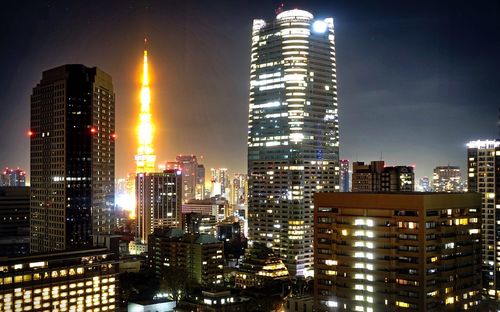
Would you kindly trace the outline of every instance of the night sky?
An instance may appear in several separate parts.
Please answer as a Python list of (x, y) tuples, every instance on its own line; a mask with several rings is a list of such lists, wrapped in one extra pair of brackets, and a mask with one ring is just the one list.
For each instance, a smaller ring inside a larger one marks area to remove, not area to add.
[[(158, 161), (171, 160), (179, 153), (203, 155), (205, 167), (227, 167), (232, 172), (246, 172), (246, 156), (251, 30), (253, 18), (274, 19), (274, 11), (281, 1), (120, 1), (11, 1), (3, 3), (0, 24), (0, 166), (20, 167), (29, 170), (29, 142), (28, 138), (30, 95), (44, 70), (68, 63), (79, 63), (100, 68), (112, 75), (116, 97), (117, 133), (116, 171), (119, 178), (134, 169), (135, 137), (139, 106), (139, 79), (144, 36), (148, 37), (152, 72), (152, 107), (156, 129), (154, 142)], [(364, 161), (383, 159), (390, 165), (415, 164), (417, 177), (430, 176), (434, 166), (448, 164), (466, 167), (466, 142), (473, 139), (497, 139), (500, 78), (500, 1), (285, 1), (285, 9), (299, 8), (310, 11), (317, 17), (335, 17), (341, 158)]]

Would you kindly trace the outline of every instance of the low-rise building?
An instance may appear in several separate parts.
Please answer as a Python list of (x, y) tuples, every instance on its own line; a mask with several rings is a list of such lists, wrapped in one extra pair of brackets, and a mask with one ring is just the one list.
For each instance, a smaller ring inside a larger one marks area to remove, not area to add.
[(191, 280), (201, 285), (217, 285), (222, 284), (223, 278), (223, 243), (219, 241), (213, 236), (205, 234), (185, 234), (181, 229), (157, 229), (150, 237), (151, 243), (148, 245), (149, 249), (149, 260), (151, 268), (153, 268), (159, 278), (166, 275), (167, 272), (172, 269), (183, 269)]
[(0, 187), (0, 257), (5, 256), (12, 257), (25, 255), (29, 253), (30, 231), (30, 187), (19, 186), (13, 187), (9, 186), (7, 187)]
[(0, 311), (8, 312), (16, 311), (116, 311), (118, 305), (117, 300), (118, 274), (118, 262), (114, 254), (104, 247), (84, 250), (55, 252), (11, 258), (0, 258)]
[(302, 295), (300, 296), (291, 296), (286, 298), (284, 306), (284, 311), (287, 312), (311, 312), (313, 311), (314, 303), (314, 297), (310, 295)]
[(282, 260), (275, 256), (271, 250), (259, 244), (255, 244), (252, 248), (248, 250), (245, 258), (240, 265), (236, 273), (235, 282), (235, 287), (240, 288), (263, 287), (275, 281), (281, 281), (288, 280), (290, 276), (288, 271)]
[(167, 300), (161, 300), (159, 301), (139, 301), (129, 302), (127, 312), (171, 312), (175, 311), (176, 303), (175, 301)]

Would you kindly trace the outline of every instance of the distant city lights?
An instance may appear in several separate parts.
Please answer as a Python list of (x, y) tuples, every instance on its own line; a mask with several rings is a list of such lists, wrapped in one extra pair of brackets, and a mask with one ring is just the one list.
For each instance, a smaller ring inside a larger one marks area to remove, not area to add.
[(116, 195), (115, 199), (115, 203), (118, 208), (129, 213), (129, 217), (130, 219), (134, 219), (136, 218), (135, 207), (136, 206), (135, 201), (135, 196), (132, 194), (127, 193), (123, 192)]

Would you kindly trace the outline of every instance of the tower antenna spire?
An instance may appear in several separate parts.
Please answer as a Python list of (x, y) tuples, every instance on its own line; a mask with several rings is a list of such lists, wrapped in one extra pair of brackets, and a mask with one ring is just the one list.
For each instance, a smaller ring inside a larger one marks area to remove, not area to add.
[(156, 155), (154, 154), (153, 143), (153, 130), (151, 108), (151, 93), (149, 83), (148, 54), (147, 56), (147, 38), (144, 38), (144, 46), (143, 69), (140, 95), (141, 109), (139, 119), (138, 140), (139, 144), (135, 158), (136, 162), (136, 173), (154, 172), (155, 168)]

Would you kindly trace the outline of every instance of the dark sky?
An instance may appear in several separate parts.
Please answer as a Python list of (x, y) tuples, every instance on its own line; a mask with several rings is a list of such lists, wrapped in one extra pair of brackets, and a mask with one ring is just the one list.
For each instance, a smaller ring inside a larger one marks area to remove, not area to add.
[[(67, 63), (82, 63), (88, 66), (97, 66), (112, 75), (116, 94), (117, 144), (116, 169), (119, 178), (134, 168), (135, 132), (138, 110), (139, 76), (144, 36), (149, 37), (152, 71), (153, 114), (156, 126), (155, 147), (159, 161), (170, 160), (180, 153), (203, 155), (206, 167), (228, 167), (231, 172), (246, 171), (246, 147), (250, 54), (250, 30), (253, 18), (272, 18), (279, 1), (119, 1), (12, 1), (3, 3), (0, 24), (0, 166), (29, 168), (29, 142), (26, 133), (29, 128), (29, 102), (31, 90), (40, 79), (41, 71)], [(382, 154), (388, 164), (415, 164), (417, 176), (430, 175), (433, 166), (450, 164), (466, 166), (465, 143), (472, 139), (497, 137), (500, 79), (500, 1), (285, 1), (285, 8), (299, 8), (311, 11), (317, 17), (333, 16), (335, 20), (341, 146), (341, 157), (361, 161), (378, 160)]]

